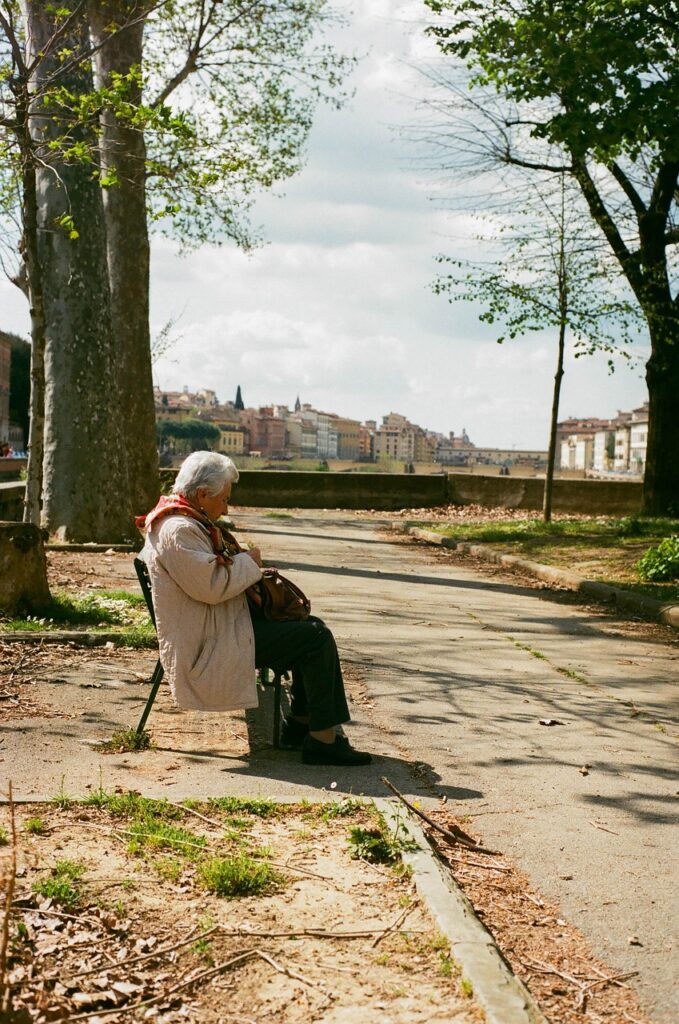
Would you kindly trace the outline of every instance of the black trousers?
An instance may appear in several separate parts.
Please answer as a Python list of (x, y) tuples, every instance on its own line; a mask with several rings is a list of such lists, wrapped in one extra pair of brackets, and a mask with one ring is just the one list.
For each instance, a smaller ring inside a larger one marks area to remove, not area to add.
[(292, 670), (291, 713), (297, 716), (309, 716), (309, 730), (319, 731), (347, 722), (350, 717), (346, 699), (340, 662), (333, 634), (320, 618), (312, 616), (305, 621), (270, 622), (256, 610), (250, 609), (255, 639), (255, 663), (257, 668), (267, 667), (276, 670)]

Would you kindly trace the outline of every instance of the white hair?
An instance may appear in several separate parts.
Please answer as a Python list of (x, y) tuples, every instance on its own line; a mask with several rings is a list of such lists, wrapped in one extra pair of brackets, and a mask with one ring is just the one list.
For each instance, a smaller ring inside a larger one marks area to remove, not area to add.
[(206, 451), (197, 451), (189, 455), (182, 464), (177, 474), (173, 487), (173, 493), (181, 494), (188, 499), (194, 498), (197, 490), (203, 488), (207, 491), (208, 496), (212, 497), (220, 493), (227, 483), (236, 483), (239, 478), (238, 470), (229, 457), (218, 453)]

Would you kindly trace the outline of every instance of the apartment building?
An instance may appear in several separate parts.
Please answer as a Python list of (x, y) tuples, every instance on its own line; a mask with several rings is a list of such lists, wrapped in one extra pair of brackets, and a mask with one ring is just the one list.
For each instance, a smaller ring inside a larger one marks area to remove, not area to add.
[(560, 457), (558, 465), (563, 469), (576, 469), (604, 474), (610, 473), (644, 475), (648, 429), (648, 405), (646, 404), (629, 412), (620, 410), (615, 418), (609, 420), (601, 419), (566, 420), (558, 424), (558, 439), (557, 452)]
[(360, 441), (360, 435), (361, 425), (359, 421), (337, 415), (331, 414), (331, 424), (337, 435), (337, 458), (344, 460), (359, 460), (361, 448)]

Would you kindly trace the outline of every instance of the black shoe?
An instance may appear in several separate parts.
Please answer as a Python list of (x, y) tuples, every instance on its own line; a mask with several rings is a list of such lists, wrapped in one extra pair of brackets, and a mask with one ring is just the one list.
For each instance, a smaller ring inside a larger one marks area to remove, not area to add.
[(346, 737), (338, 737), (331, 743), (325, 743), (307, 735), (302, 744), (302, 763), (316, 765), (357, 766), (366, 765), (372, 763), (372, 757), (369, 753), (356, 750), (350, 745)]
[(308, 734), (309, 730), (308, 724), (299, 721), (293, 718), (286, 718), (282, 721), (280, 730), (279, 745), (282, 749), (290, 749), (288, 750), (300, 749), (305, 738)]

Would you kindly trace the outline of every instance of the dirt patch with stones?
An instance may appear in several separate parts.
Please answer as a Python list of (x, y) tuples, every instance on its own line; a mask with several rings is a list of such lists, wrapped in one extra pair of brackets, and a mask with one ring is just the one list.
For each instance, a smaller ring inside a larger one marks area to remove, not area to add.
[[(382, 825), (373, 807), (350, 800), (322, 806), (282, 806), (263, 801), (217, 801), (185, 808), (165, 802), (144, 801), (134, 794), (97, 794), (86, 804), (23, 805), (15, 810), (15, 842), (8, 806), (1, 809), (6, 844), (0, 852), (5, 896), (10, 899), (8, 959), (4, 977), (9, 995), (2, 1020), (42, 1022), (59, 1020), (101, 1022), (153, 1020), (165, 1024), (189, 1020), (196, 1024), (323, 1021), (329, 1024), (358, 1024), (378, 1016), (394, 1024), (458, 1021), (462, 1024), (480, 1024), (483, 1017), (451, 959), (449, 950), (417, 896), (398, 854), (393, 863), (372, 863), (352, 855), (351, 830), (379, 831)], [(261, 888), (255, 892), (257, 873), (264, 873)]]

